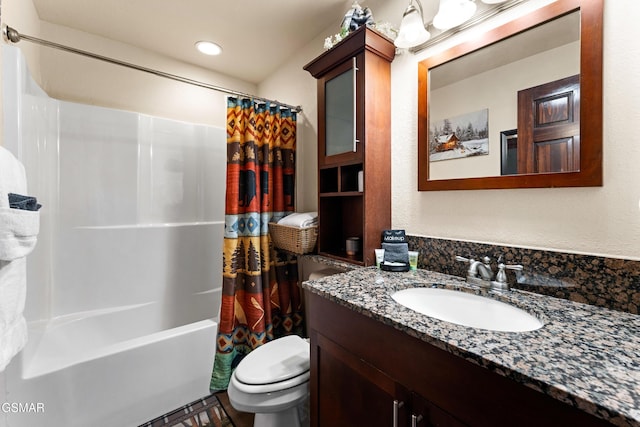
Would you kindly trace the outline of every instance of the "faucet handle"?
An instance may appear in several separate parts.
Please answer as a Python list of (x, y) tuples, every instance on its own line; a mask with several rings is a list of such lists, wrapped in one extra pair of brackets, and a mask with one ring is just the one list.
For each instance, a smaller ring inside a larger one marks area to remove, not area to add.
[(514, 270), (521, 271), (525, 268), (524, 267), (518, 264), (514, 265), (509, 265), (502, 263), (498, 264), (498, 271), (496, 274), (496, 282), (505, 283), (507, 280), (507, 275), (504, 270), (506, 269), (509, 270)]
[(507, 281), (505, 269), (515, 270), (518, 271), (522, 271), (524, 266), (520, 265), (506, 265), (503, 263), (499, 263), (498, 266), (498, 271), (496, 275), (496, 281), (501, 283), (505, 283)]
[(469, 269), (468, 267), (467, 275), (470, 277), (475, 277), (477, 273), (476, 274), (476, 270), (477, 266), (475, 265), (476, 261), (475, 259), (471, 258), (466, 258), (461, 256), (457, 256), (455, 257), (456, 261), (465, 262), (469, 264)]
[(498, 267), (498, 271), (496, 274), (496, 280), (492, 283), (497, 289), (508, 290), (510, 286), (507, 282), (507, 278), (505, 270), (507, 269), (519, 271), (523, 270), (523, 265), (506, 265), (499, 261)]
[(496, 282), (503, 284), (507, 282), (507, 279), (505, 271), (506, 266), (504, 263), (500, 262), (498, 265), (498, 271), (496, 274)]
[(477, 261), (473, 258), (466, 258), (461, 256), (457, 256), (455, 257), (456, 261), (465, 262), (469, 264), (469, 273), (472, 273), (472, 275), (475, 275), (475, 268), (474, 264)]
[(505, 270), (508, 267), (504, 263), (500, 262), (498, 264), (498, 269), (495, 280), (491, 284), (493, 289), (502, 290), (509, 290), (510, 286), (507, 281), (507, 278)]

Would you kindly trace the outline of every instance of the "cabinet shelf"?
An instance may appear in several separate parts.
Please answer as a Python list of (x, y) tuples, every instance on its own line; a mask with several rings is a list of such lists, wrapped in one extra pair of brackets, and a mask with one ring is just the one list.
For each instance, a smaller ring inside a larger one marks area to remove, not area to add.
[(360, 190), (363, 189), (363, 163), (350, 164), (342, 165), (326, 168), (320, 168), (319, 173), (319, 194), (351, 194), (361, 192)]
[(332, 197), (354, 197), (363, 196), (363, 192), (353, 191), (349, 191), (351, 192), (341, 192), (321, 193), (320, 192), (319, 197), (323, 198)]
[(361, 254), (354, 256), (348, 256), (344, 250), (339, 250), (332, 252), (319, 252), (319, 255), (334, 259), (340, 261), (342, 261), (358, 265), (364, 265)]

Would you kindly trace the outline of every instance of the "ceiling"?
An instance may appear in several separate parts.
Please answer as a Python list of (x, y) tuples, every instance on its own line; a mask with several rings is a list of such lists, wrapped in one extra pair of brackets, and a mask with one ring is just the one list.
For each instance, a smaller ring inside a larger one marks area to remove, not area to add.
[[(352, 4), (352, 0), (279, 0), (275, 1), (227, 0), (82, 0), (33, 0), (41, 20), (79, 30), (135, 46), (238, 78), (253, 83), (260, 83), (298, 50), (320, 35), (333, 25), (338, 33), (342, 17)], [(211, 40), (222, 46), (225, 51), (217, 57), (204, 56), (195, 50), (194, 43), (199, 40)], [(361, 1), (363, 7), (377, 0)]]

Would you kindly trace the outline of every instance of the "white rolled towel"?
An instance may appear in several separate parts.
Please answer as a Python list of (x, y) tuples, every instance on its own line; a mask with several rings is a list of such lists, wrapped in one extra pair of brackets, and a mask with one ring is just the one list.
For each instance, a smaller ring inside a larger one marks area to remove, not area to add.
[[(37, 235), (39, 231), (39, 213), (36, 211), (29, 211), (2, 207), (0, 210), (0, 260), (5, 261), (12, 261), (26, 256), (33, 250), (37, 242)], [(5, 196), (0, 191), (0, 197)]]
[(305, 213), (294, 213), (287, 216), (279, 220), (277, 224), (282, 225), (295, 227), (302, 228), (307, 228), (316, 225), (318, 221), (318, 216), (317, 212), (307, 212)]
[(26, 293), (26, 261), (24, 257), (32, 251), (36, 243), (36, 237), (39, 230), (39, 212), (10, 208), (8, 193), (27, 195), (26, 175), (24, 166), (7, 150), (0, 146), (0, 372), (2, 372), (15, 355), (24, 348), (27, 341), (27, 328), (25, 319), (23, 315)]
[(39, 227), (39, 212), (10, 208), (9, 193), (27, 195), (27, 186), (26, 173), (23, 165), (6, 149), (0, 146), (0, 260), (10, 261), (24, 257), (32, 251), (35, 246)]

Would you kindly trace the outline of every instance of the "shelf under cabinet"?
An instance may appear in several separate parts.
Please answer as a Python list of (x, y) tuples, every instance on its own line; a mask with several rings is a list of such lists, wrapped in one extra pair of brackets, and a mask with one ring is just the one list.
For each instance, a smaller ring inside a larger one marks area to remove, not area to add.
[(355, 256), (348, 256), (345, 251), (334, 252), (320, 251), (319, 255), (353, 264), (360, 265), (364, 265), (362, 258), (362, 253)]
[(348, 191), (344, 192), (334, 192), (320, 193), (319, 196), (323, 198), (334, 197), (354, 197), (363, 196), (364, 192), (352, 191)]
[(363, 193), (355, 192), (346, 192), (331, 196), (325, 196), (321, 195), (319, 199), (319, 214), (320, 224), (318, 236), (318, 252), (330, 255), (337, 257), (342, 260), (349, 262), (362, 262), (363, 259), (362, 250), (356, 255), (351, 257), (346, 255), (346, 239), (353, 237), (360, 237), (362, 246), (363, 238)]
[(360, 176), (363, 172), (363, 163), (355, 163), (330, 167), (321, 168), (319, 175), (319, 191), (321, 194), (330, 193), (358, 193), (362, 186), (360, 182)]

